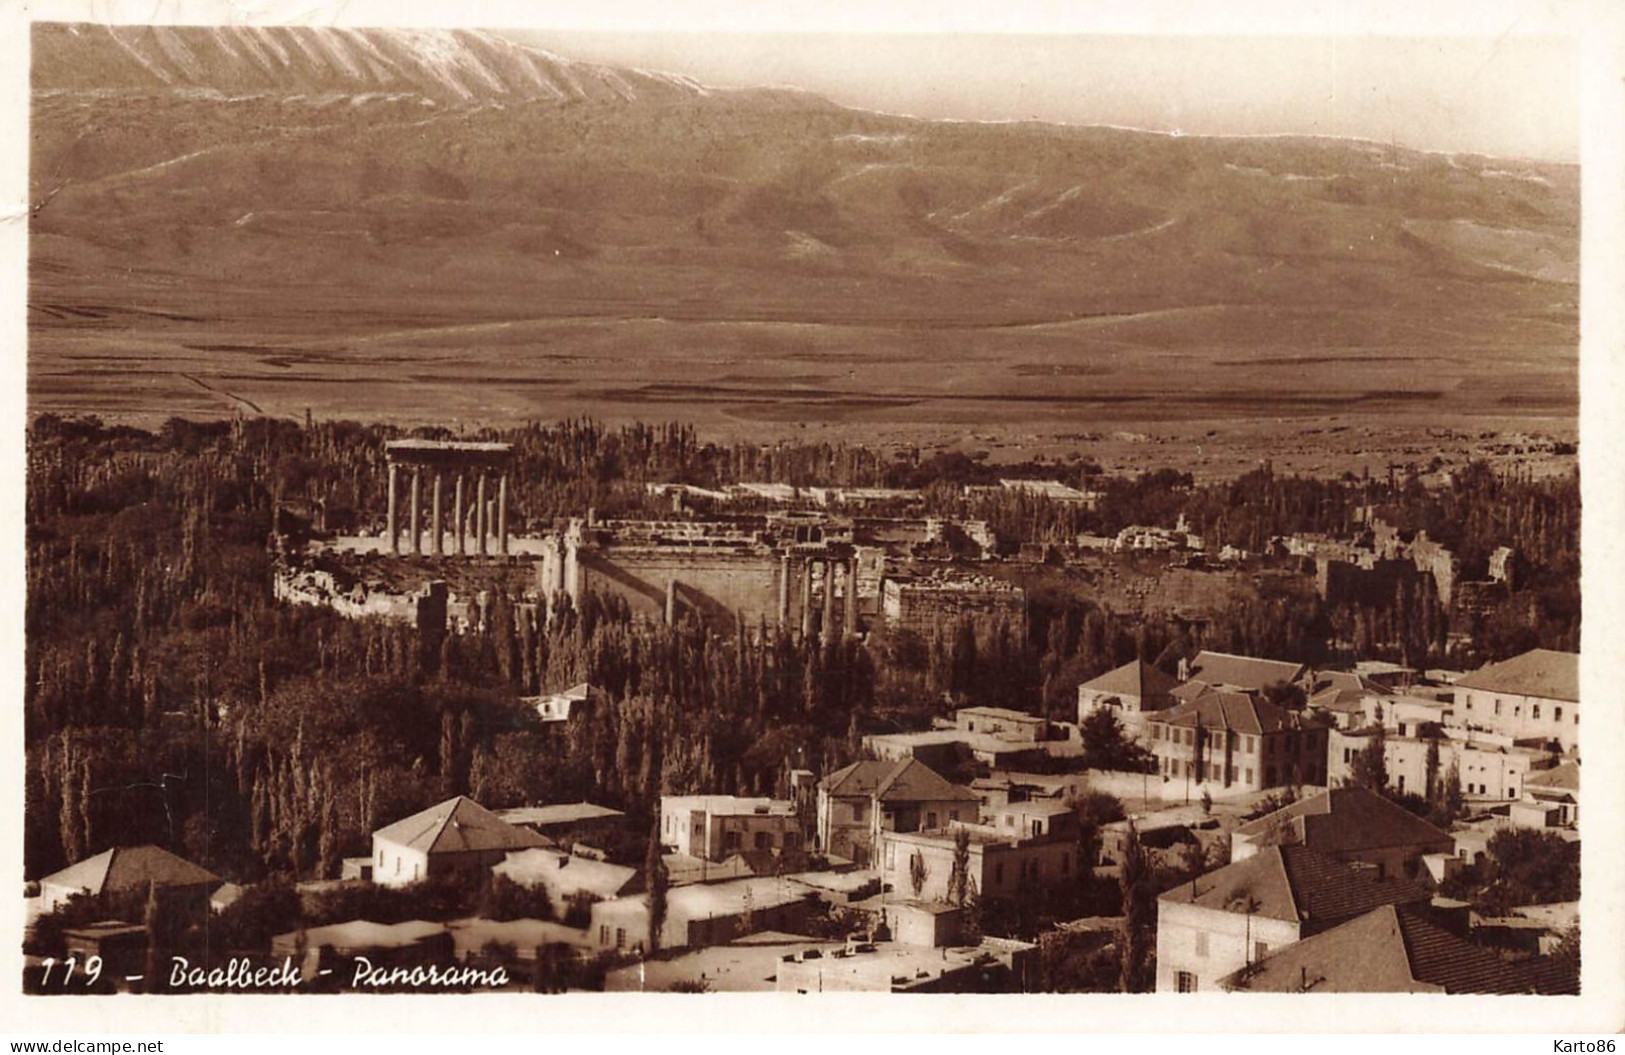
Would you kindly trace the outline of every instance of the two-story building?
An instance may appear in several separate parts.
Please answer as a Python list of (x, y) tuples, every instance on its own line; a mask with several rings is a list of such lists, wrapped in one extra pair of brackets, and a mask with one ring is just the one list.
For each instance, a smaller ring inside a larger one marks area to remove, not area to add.
[(872, 861), (882, 831), (911, 832), (923, 829), (935, 829), (956, 821), (975, 822), (980, 802), (970, 789), (954, 785), (913, 757), (891, 761), (860, 761), (838, 770), (821, 780), (818, 791), (817, 826), (819, 845), (824, 851), (865, 865)]
[(1010, 804), (991, 814), (983, 823), (956, 822), (930, 830), (881, 833), (878, 866), (883, 884), (894, 893), (924, 901), (949, 901), (952, 895), (951, 884), (960, 833), (965, 832), (970, 893), (980, 899), (1012, 899), (1028, 891), (1077, 883), (1080, 868), (1077, 815), (1071, 808), (1056, 802), (1041, 801)]
[(1157, 992), (1189, 992), (1220, 989), (1226, 977), (1266, 958), (1273, 952), (1386, 904), (1427, 905), (1431, 896), (1419, 886), (1394, 876), (1378, 877), (1373, 867), (1346, 864), (1301, 845), (1265, 846), (1251, 856), (1181, 884), (1158, 897), (1157, 959)]
[(1556, 741), (1564, 752), (1578, 750), (1579, 654), (1539, 649), (1479, 669), (1455, 682), (1455, 720), (1521, 740)]
[(1141, 741), (1155, 756), (1157, 772), (1168, 781), (1186, 781), (1194, 790), (1202, 785), (1211, 791), (1252, 791), (1290, 784), (1324, 785), (1327, 778), (1328, 723), (1318, 716), (1282, 708), (1244, 693), (1208, 689), (1178, 707), (1145, 715), (1146, 734)]
[[(1519, 798), (1531, 773), (1538, 770), (1552, 756), (1543, 749), (1518, 745), (1508, 737), (1479, 730), (1449, 726), (1430, 736), (1400, 735), (1397, 731), (1383, 733), (1384, 753), (1389, 785), (1401, 793), (1427, 794), (1429, 755), (1436, 753), (1438, 766), (1434, 780), (1446, 779), (1454, 767), (1464, 796), (1474, 800), (1507, 801)], [(1355, 760), (1368, 748), (1378, 731), (1374, 726), (1359, 729), (1331, 730), (1328, 761), (1329, 784), (1340, 787), (1352, 778)]]
[(800, 820), (793, 801), (720, 795), (690, 795), (686, 796), (661, 796), (660, 838), (662, 846), (676, 853), (711, 862), (720, 862), (735, 854), (765, 853), (798, 854), (805, 850)]

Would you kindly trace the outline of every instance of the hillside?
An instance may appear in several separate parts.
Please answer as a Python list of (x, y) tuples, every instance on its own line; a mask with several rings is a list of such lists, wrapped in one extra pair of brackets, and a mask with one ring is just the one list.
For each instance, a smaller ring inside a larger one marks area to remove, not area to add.
[(34, 36), (30, 394), (37, 408), (141, 411), (160, 394), (199, 411), (347, 406), (400, 418), (448, 410), (439, 386), (460, 375), (491, 383), (451, 407), (457, 417), (519, 417), (575, 406), (610, 414), (690, 412), (756, 420), (828, 415), (944, 421), (1033, 402), (1049, 413), (1111, 412), (1184, 398), (1218, 414), (1238, 403), (1320, 413), (1347, 402), (1461, 402), (1463, 409), (1570, 414), (1573, 403), (1579, 174), (1575, 167), (1423, 153), (1354, 140), (1185, 138), (1105, 128), (930, 122), (845, 109), (801, 92), (710, 90), (687, 79), (572, 62), (487, 33), (37, 26)]

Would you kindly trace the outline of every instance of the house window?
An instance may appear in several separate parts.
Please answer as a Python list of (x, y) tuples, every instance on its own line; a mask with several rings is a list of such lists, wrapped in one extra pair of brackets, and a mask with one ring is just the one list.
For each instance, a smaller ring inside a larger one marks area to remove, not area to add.
[(600, 925), (599, 945), (603, 946), (607, 946), (609, 942), (609, 929), (608, 925)]
[(1501, 702), (1498, 698), (1493, 701), (1493, 712), (1495, 716), (1501, 716)]
[(927, 830), (933, 830), (937, 828), (937, 813), (934, 811), (928, 811), (926, 814), (926, 824), (925, 826)]
[(1176, 974), (1176, 990), (1181, 993), (1197, 992), (1197, 978), (1193, 973), (1179, 970)]
[(949, 810), (949, 818), (950, 822), (956, 822), (960, 819), (958, 810)]
[(1254, 942), (1254, 963), (1261, 961), (1269, 954), (1269, 947), (1268, 943), (1261, 941)]
[(626, 933), (624, 928), (616, 928), (616, 946), (617, 950), (621, 950), (625, 948), (626, 940)]
[(1536, 720), (1541, 719), (1541, 708), (1539, 704), (1532, 704), (1532, 718)]
[(724, 848), (732, 850), (740, 849), (741, 844), (741, 833), (736, 830), (731, 830), (724, 833)]
[(1343, 754), (1344, 765), (1351, 764), (1352, 758), (1352, 749), (1345, 747)]
[(1255, 750), (1255, 739), (1251, 736), (1246, 736), (1244, 743), (1245, 743), (1244, 750), (1247, 753), (1253, 753)]
[(1159, 725), (1152, 725), (1152, 738), (1155, 740), (1162, 740), (1162, 727)]
[(865, 803), (860, 801), (852, 804), (852, 815), (854, 822), (862, 823), (865, 819)]
[(394, 874), (397, 876), (401, 873), (402, 858), (398, 855), (395, 860)]
[(1245, 771), (1245, 783), (1250, 785), (1254, 782), (1253, 769), (1248, 767)]
[(1209, 956), (1209, 936), (1207, 932), (1203, 931), (1198, 931), (1195, 936), (1195, 952), (1197, 956), (1204, 957)]
[(771, 844), (771, 836), (769, 832), (765, 831), (757, 831), (754, 835), (754, 845), (756, 850), (765, 850), (770, 848)]
[(413, 872), (413, 880), (415, 881), (419, 879), (420, 873), (420, 863), (414, 863)]
[(1400, 774), (1397, 779), (1397, 789), (1402, 795), (1405, 790), (1405, 778), (1403, 774)]
[(1554, 707), (1554, 721), (1561, 722), (1563, 715), (1561, 706)]
[(895, 852), (896, 848), (895, 843), (887, 842), (885, 850), (885, 865), (888, 870), (895, 868)]

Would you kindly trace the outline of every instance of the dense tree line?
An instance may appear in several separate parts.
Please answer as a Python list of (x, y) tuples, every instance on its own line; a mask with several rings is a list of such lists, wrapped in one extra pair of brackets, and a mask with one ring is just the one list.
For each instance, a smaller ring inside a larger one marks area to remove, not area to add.
[[(1012, 627), (943, 626), (929, 636), (873, 634), (866, 644), (800, 642), (757, 625), (719, 636), (692, 620), (672, 627), (636, 621), (619, 599), (593, 596), (530, 619), (499, 597), (487, 631), (426, 643), (412, 628), (273, 603), (271, 533), (295, 520), (324, 521), (329, 531), (377, 529), (384, 503), (383, 443), (398, 431), (343, 422), (171, 421), (156, 432), (42, 415), (28, 433), (26, 687), (26, 870), (34, 877), (113, 844), (155, 842), (240, 880), (275, 874), (336, 876), (343, 856), (365, 853), (370, 830), (452, 794), (467, 793), (490, 806), (587, 798), (625, 809), (646, 822), (660, 792), (779, 792), (791, 767), (826, 772), (857, 756), (863, 732), (915, 727), (958, 702), (1042, 705), (1057, 719), (1073, 715), (1076, 683), (1135, 657), (1165, 665), (1201, 646), (1319, 663), (1362, 616), (1327, 609), (1309, 588), (1278, 583), (1199, 622), (1110, 611), (1075, 591), (1034, 591), (1024, 637)], [(991, 478), (975, 459), (899, 457), (842, 444), (708, 445), (684, 425), (608, 427), (577, 421), (460, 436), (513, 442), (518, 485), (511, 492), (520, 531), (587, 510), (672, 514), (642, 484), (675, 479), (711, 486), (746, 478), (835, 485), (923, 484), (928, 510), (977, 512), (1013, 544), (1109, 527), (1106, 517), (1169, 522), (1183, 512), (1204, 531), (1254, 533), (1336, 528), (1331, 510), (1369, 500), (1355, 486), (1258, 476), (1227, 488), (1197, 488), (1175, 471), (1110, 481), (1073, 462), (1060, 477), (1108, 493), (1100, 513), (1014, 492), (967, 497), (950, 484)], [(1396, 485), (1382, 508), (1477, 553), (1494, 540), (1526, 532), (1538, 618), (1520, 624), (1545, 644), (1577, 631), (1578, 606), (1566, 607), (1578, 524), (1575, 482), (1519, 480), (1467, 473), (1449, 497)], [(580, 721), (544, 728), (516, 699), (588, 680), (604, 694)], [(1438, 645), (1438, 612), (1398, 598), (1395, 609), (1416, 605), (1428, 656)]]

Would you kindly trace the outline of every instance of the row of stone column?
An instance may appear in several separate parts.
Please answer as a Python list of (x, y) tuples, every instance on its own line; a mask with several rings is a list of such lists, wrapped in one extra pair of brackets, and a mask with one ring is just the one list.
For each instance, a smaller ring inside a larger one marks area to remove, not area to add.
[[(488, 498), (487, 474), (482, 472), (475, 477), (473, 502), (465, 504), (465, 474), (455, 474), (453, 506), (450, 518), (456, 555), (468, 555), (471, 538), (478, 556), (489, 555), (493, 539), (497, 554), (507, 555), (509, 551), (507, 512), (508, 477), (506, 473), (498, 474), (495, 499)], [(431, 474), (430, 533), (430, 552), (434, 557), (446, 554), (446, 532), (444, 523), (443, 474), (435, 469)], [(410, 471), (407, 528), (410, 554), (422, 555), (422, 470), (413, 466)], [(392, 461), (388, 467), (388, 497), (387, 532), (389, 553), (401, 554), (398, 508), (399, 466)]]
[[(784, 556), (781, 561), (779, 608), (780, 625), (788, 627), (805, 638), (811, 636), (814, 628), (813, 618), (814, 579), (815, 565), (821, 565), (822, 597), (821, 634), (826, 642), (833, 640), (835, 628), (835, 588), (837, 570), (841, 573), (844, 594), (841, 626), (847, 634), (857, 633), (857, 559), (799, 558)], [(792, 618), (792, 592), (796, 594), (798, 611)], [(798, 588), (792, 591), (792, 584), (798, 584)]]

